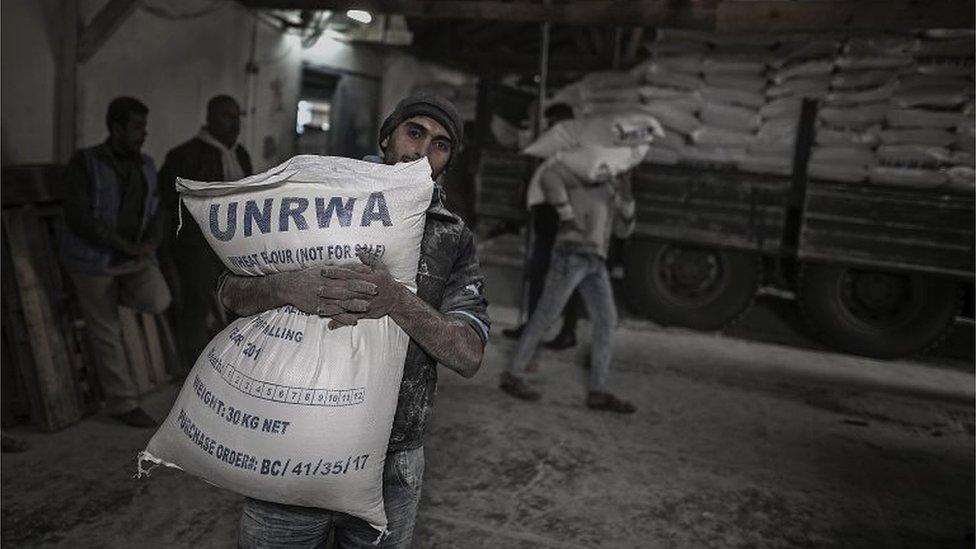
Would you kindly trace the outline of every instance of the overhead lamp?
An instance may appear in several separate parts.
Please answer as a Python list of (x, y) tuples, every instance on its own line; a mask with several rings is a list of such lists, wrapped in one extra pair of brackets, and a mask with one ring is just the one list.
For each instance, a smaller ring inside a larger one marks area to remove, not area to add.
[(360, 10), (349, 10), (345, 13), (348, 18), (363, 24), (369, 24), (372, 20), (372, 15), (368, 11)]

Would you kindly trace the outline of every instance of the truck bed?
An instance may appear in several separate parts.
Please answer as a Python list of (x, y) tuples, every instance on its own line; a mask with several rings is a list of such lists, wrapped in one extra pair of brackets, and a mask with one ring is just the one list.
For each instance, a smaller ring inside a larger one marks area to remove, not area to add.
[(974, 200), (972, 195), (946, 194), (933, 190), (916, 190), (864, 184), (843, 184), (821, 181), (810, 181), (807, 187), (798, 253), (799, 259), (834, 262), (899, 271), (924, 272), (972, 279), (974, 262)]
[(783, 227), (790, 184), (790, 177), (747, 173), (731, 169), (715, 169), (643, 164), (635, 172), (634, 191), (637, 202), (637, 236), (751, 251), (769, 254), (783, 253)]

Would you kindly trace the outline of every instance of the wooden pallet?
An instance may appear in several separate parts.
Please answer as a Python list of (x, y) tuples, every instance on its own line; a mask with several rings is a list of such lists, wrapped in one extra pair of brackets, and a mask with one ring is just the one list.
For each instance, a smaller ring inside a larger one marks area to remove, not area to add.
[[(2, 261), (4, 283), (2, 287), (3, 422), (6, 427), (28, 417), (42, 430), (50, 431), (62, 428), (99, 409), (102, 393), (92, 355), (87, 340), (86, 327), (71, 286), (60, 265), (57, 247), (64, 226), (56, 178), (61, 170), (46, 166), (4, 170)], [(165, 319), (120, 307), (120, 325), (131, 372), (141, 395), (169, 381), (167, 363), (179, 368), (174, 342)]]
[(31, 360), (27, 361), (23, 355), (17, 362), (20, 377), (25, 383), (34, 421), (44, 430), (57, 430), (75, 422), (82, 417), (69, 350), (60, 323), (41, 275), (37, 253), (49, 253), (44, 245), (38, 241), (43, 234), (35, 207), (28, 205), (3, 212), (3, 225), (12, 263), (18, 296), (20, 319), (12, 312), (7, 323), (23, 322), (24, 333), (29, 344)]

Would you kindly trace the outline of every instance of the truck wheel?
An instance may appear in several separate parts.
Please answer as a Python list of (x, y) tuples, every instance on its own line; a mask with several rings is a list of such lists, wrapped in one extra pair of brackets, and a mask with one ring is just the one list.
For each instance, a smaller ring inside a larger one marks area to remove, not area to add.
[(759, 257), (753, 254), (706, 247), (646, 240), (630, 241), (625, 258), (626, 284), (631, 301), (636, 308), (660, 324), (684, 326), (704, 330), (715, 330), (724, 327), (740, 316), (752, 302), (761, 279), (761, 263)]
[(825, 344), (843, 351), (876, 358), (891, 359), (915, 353), (938, 343), (952, 324), (962, 305), (961, 292), (955, 282), (921, 274), (898, 274), (868, 269), (861, 269), (839, 265), (803, 264), (800, 272), (798, 301), (803, 315), (811, 327)]

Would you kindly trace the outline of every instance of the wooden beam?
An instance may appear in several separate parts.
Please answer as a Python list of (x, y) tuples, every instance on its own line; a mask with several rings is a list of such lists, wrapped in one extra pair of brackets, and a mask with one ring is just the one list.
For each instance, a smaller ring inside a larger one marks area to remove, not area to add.
[(624, 65), (629, 65), (636, 60), (637, 54), (642, 42), (644, 32), (644, 28), (640, 27), (632, 29), (626, 48), (624, 52), (623, 61)]
[[(609, 0), (576, 0), (568, 3), (548, 5), (540, 2), (484, 0), (455, 1), (447, 0), (237, 0), (246, 7), (259, 9), (324, 10), (341, 11), (351, 9), (359, 9), (377, 13), (400, 14), (407, 17), (453, 19), (472, 19), (530, 23), (549, 22), (553, 24), (584, 25), (661, 26), (671, 24), (679, 12), (687, 11), (679, 4), (677, 8), (672, 0), (632, 0), (625, 2)], [(711, 26), (713, 14), (706, 11), (697, 18), (705, 28)]]
[(44, 233), (33, 206), (24, 206), (3, 211), (3, 223), (14, 269), (15, 279), (24, 316), (23, 321), (30, 341), (33, 371), (23, 373), (32, 376), (37, 386), (37, 401), (32, 403), (33, 420), (45, 431), (53, 431), (67, 426), (77, 421), (81, 416), (75, 385), (74, 375), (68, 356), (67, 347), (48, 293), (44, 286), (35, 255), (49, 252), (39, 244), (38, 237)]
[[(539, 69), (539, 54), (516, 54), (492, 53), (441, 55), (432, 55), (414, 51), (420, 58), (456, 67), (479, 74), (484, 74), (488, 72), (506, 72), (526, 74), (537, 74)], [(563, 56), (549, 57), (550, 72), (585, 72), (597, 70), (606, 70), (609, 62), (605, 56)]]
[(579, 54), (584, 55), (589, 55), (594, 53), (585, 34), (586, 31), (582, 28), (573, 28), (571, 31), (571, 37)]
[(84, 63), (92, 57), (98, 50), (115, 32), (138, 5), (138, 0), (111, 0), (100, 10), (82, 32), (78, 44), (77, 59), (79, 63)]
[(591, 45), (595, 54), (598, 56), (603, 56), (606, 51), (606, 42), (603, 37), (601, 30), (592, 26), (587, 28), (587, 32), (589, 36)]
[(66, 162), (74, 151), (76, 143), (77, 53), (80, 20), (79, 15), (78, 0), (61, 0), (61, 17), (59, 24), (60, 43), (57, 59), (57, 81), (55, 103), (55, 159), (61, 162)]
[(611, 59), (611, 67), (615, 70), (619, 70), (622, 61), (623, 47), (623, 29), (618, 26), (613, 29), (611, 41), (611, 50), (612, 54)]
[(892, 30), (927, 28), (972, 28), (975, 13), (973, 0), (903, 0), (899, 1), (883, 0), (816, 0), (798, 1), (776, 0), (726, 0), (716, 5), (716, 31), (761, 31), (765, 32), (786, 31), (809, 31)]

